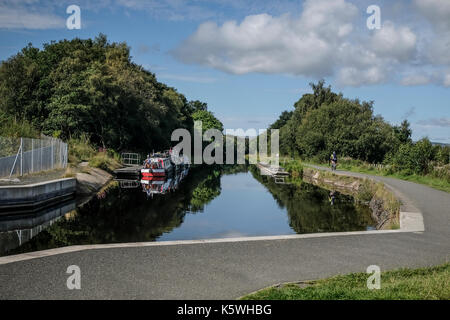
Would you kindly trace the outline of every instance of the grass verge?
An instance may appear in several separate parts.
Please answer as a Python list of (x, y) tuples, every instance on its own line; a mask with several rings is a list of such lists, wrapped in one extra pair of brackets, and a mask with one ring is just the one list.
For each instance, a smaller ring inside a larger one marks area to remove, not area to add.
[(293, 283), (267, 288), (240, 298), (246, 300), (368, 300), (380, 299), (385, 300), (450, 300), (450, 262), (439, 266), (416, 269), (401, 269), (392, 271), (382, 272), (381, 277), (381, 288), (378, 290), (369, 290), (367, 287), (367, 280), (370, 274), (364, 273), (354, 273), (321, 280), (298, 283)]
[[(391, 177), (394, 178), (413, 182), (429, 186), (436, 189), (447, 192), (450, 192), (450, 183), (446, 180), (428, 175), (420, 175), (414, 174), (408, 175), (400, 173), (390, 173), (382, 169), (378, 169), (373, 167), (367, 168), (358, 166), (350, 165), (343, 163), (345, 164), (339, 164), (339, 170), (343, 170), (374, 175)], [(320, 164), (325, 166), (328, 164)]]
[[(435, 189), (443, 191), (450, 193), (450, 182), (448, 179), (431, 175), (406, 174), (399, 172), (393, 172), (393, 173), (388, 170), (381, 168), (374, 167), (367, 164), (359, 165), (355, 165), (352, 161), (348, 162), (344, 160), (338, 163), (338, 170), (342, 170), (373, 175), (390, 177), (402, 180), (404, 180), (426, 185)], [(321, 166), (327, 167), (330, 165), (327, 163), (321, 163), (313, 161), (308, 161), (308, 163)]]
[(116, 169), (121, 167), (119, 156), (118, 154), (111, 150), (99, 152), (91, 145), (88, 137), (83, 134), (80, 138), (76, 139), (72, 138), (69, 142), (69, 162), (70, 166), (67, 171), (66, 175), (73, 175), (76, 170), (72, 169), (75, 168), (82, 162), (88, 162), (90, 167), (99, 168), (111, 173)]

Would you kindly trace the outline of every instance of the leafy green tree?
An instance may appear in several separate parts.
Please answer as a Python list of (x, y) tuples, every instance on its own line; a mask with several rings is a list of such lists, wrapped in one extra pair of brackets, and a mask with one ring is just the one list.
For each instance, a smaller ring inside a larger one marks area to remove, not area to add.
[(401, 144), (402, 143), (408, 143), (413, 141), (411, 139), (412, 131), (410, 127), (410, 123), (406, 120), (404, 120), (401, 124), (400, 126), (394, 126), (394, 130), (397, 137)]
[(398, 150), (390, 157), (389, 161), (392, 165), (395, 171), (401, 171), (406, 174), (425, 174), (429, 172), (429, 166), (433, 148), (431, 143), (426, 137), (416, 143), (406, 143), (401, 145)]
[(280, 124), (288, 118), (280, 130), (280, 153), (293, 156), (298, 155), (308, 158), (315, 157), (322, 161), (327, 160), (332, 152), (335, 151), (342, 156), (347, 156), (371, 162), (382, 162), (386, 154), (396, 148), (401, 143), (392, 126), (385, 122), (381, 117), (373, 115), (373, 102), (361, 102), (357, 99), (353, 100), (347, 99), (340, 94), (332, 92), (330, 87), (325, 87), (323, 79), (316, 84), (310, 83), (314, 93), (303, 95), (301, 99), (294, 104), (295, 109), (289, 118), (287, 112), (278, 120)]
[(279, 118), (271, 125), (270, 125), (269, 129), (279, 129), (286, 125), (286, 124), (291, 118), (293, 114), (293, 111), (283, 111)]
[(204, 132), (210, 129), (217, 129), (222, 132), (224, 131), (223, 125), (214, 115), (212, 112), (204, 110), (200, 110), (193, 113), (192, 118), (196, 121), (202, 121), (203, 127), (203, 132)]

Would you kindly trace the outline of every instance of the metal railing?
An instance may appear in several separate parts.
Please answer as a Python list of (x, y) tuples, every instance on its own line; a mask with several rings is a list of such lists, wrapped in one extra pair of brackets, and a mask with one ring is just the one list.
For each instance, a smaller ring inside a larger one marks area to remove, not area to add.
[(27, 174), (67, 167), (68, 155), (68, 148), (67, 144), (58, 139), (43, 137), (42, 139), (20, 138), (0, 137), (0, 178), (18, 176), (22, 176)]
[(141, 158), (140, 154), (136, 153), (122, 153), (121, 156), (121, 160), (122, 164), (126, 166), (130, 166), (141, 165)]

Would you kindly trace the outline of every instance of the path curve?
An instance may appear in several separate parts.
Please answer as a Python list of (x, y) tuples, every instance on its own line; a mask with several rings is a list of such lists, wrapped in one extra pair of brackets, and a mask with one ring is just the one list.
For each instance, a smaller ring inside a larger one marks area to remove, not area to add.
[[(116, 247), (78, 251), (76, 247), (64, 248), (67, 252), (49, 256), (41, 256), (42, 252), (32, 253), (37, 258), (25, 260), (11, 261), (11, 257), (0, 258), (0, 299), (233, 299), (253, 291), (278, 283), (314, 279), (352, 272), (364, 272), (369, 265), (378, 265), (383, 270), (401, 267), (422, 267), (444, 263), (450, 260), (450, 194), (411, 182), (389, 178), (342, 171), (337, 173), (362, 177), (369, 177), (382, 182), (394, 189), (401, 196), (408, 200), (402, 211), (418, 209), (422, 212), (425, 232), (412, 232), (357, 234), (338, 236), (332, 235), (324, 237), (290, 238), (271, 240), (197, 243), (180, 245), (134, 246)], [(68, 276), (65, 271), (69, 265), (78, 265), (81, 271), (81, 290), (68, 290), (66, 284)]]

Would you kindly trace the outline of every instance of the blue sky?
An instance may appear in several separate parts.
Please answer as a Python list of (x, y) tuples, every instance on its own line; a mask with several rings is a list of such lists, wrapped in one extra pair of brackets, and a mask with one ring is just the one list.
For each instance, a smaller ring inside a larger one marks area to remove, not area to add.
[[(132, 49), (133, 60), (156, 74), (158, 80), (176, 88), (188, 98), (207, 102), (211, 111), (222, 120), (227, 129), (265, 128), (276, 119), (283, 110), (292, 110), (292, 105), (303, 93), (310, 92), (308, 83), (323, 78), (336, 90), (341, 91), (347, 97), (374, 101), (375, 112), (396, 125), (406, 118), (412, 123), (414, 140), (427, 135), (432, 141), (450, 143), (450, 0), (379, 1), (367, 0), (316, 0), (312, 1), (270, 0), (189, 0), (102, 0), (96, 1), (0, 0), (0, 60), (6, 59), (30, 42), (39, 47), (52, 40), (95, 37), (101, 32), (107, 35), (110, 41), (125, 41)], [(373, 3), (381, 8), (381, 30), (369, 30), (366, 25), (366, 8)], [(68, 16), (65, 9), (73, 3), (81, 8), (81, 30), (68, 30), (65, 23)]]

